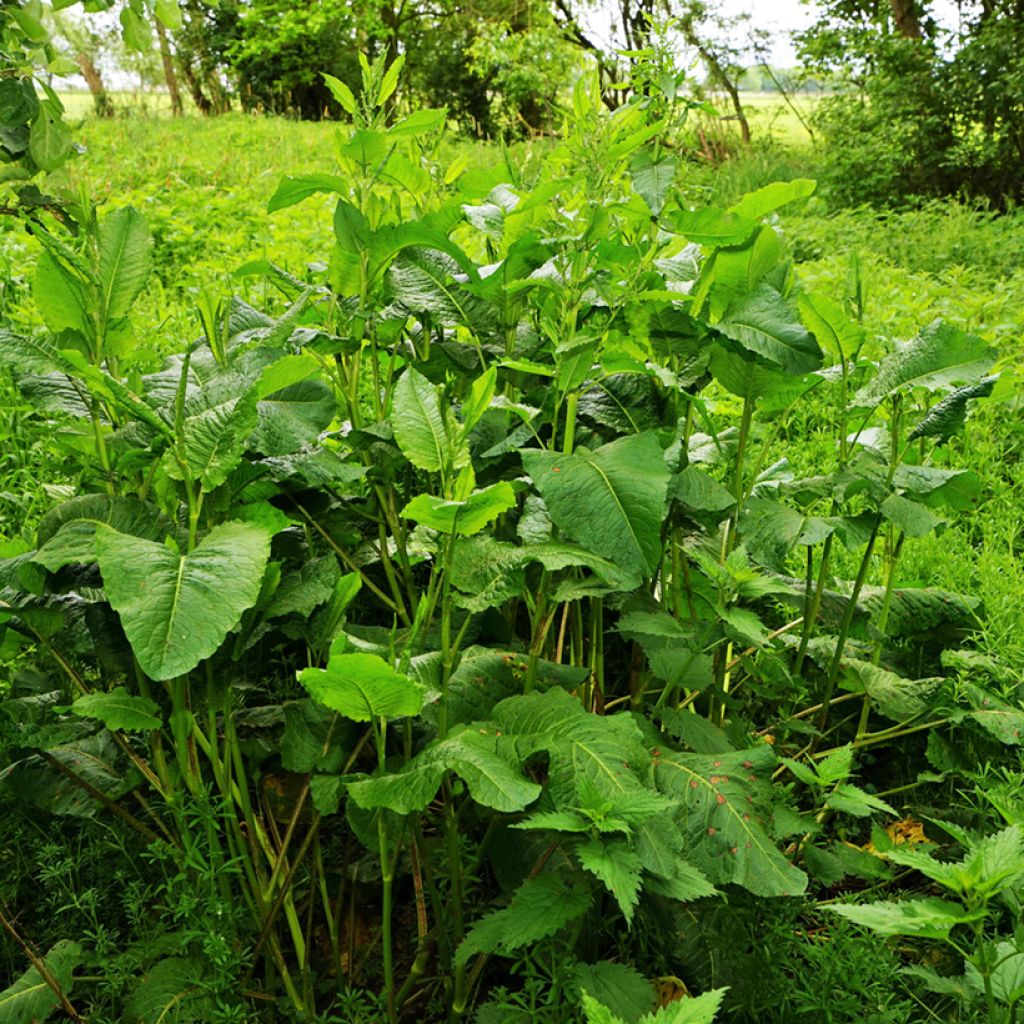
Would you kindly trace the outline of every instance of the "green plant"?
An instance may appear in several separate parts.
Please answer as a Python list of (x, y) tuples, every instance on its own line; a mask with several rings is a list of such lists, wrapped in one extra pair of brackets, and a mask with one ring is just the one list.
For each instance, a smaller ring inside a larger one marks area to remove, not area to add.
[[(337, 170), (286, 176), (268, 203), (274, 213), (324, 193), (336, 200), (330, 265), (301, 279), (267, 262), (260, 272), (282, 297), (271, 314), (208, 288), (195, 297), (203, 337), (155, 356), (131, 327), (153, 250), (143, 218), (129, 208), (96, 217), (83, 201), (80, 236), (44, 232), (33, 293), (47, 330), (0, 335), (0, 353), (25, 397), (72, 431), (79, 494), (46, 513), (30, 548), (0, 563), (0, 619), (36, 651), (37, 686), (2, 701), (4, 784), (23, 803), (58, 814), (103, 813), (147, 848), (174, 938), (106, 971), (112, 1013), (173, 1005), (185, 1018), (231, 1020), (270, 1011), (302, 1018), (363, 1013), (352, 990), (366, 985), (392, 1022), (408, 1011), (457, 1020), (496, 1004), (603, 1019), (710, 1020), (720, 996), (714, 992), (653, 1011), (653, 972), (687, 973), (671, 929), (648, 925), (727, 892), (796, 899), (812, 883), (871, 873), (843, 840), (860, 819), (891, 812), (885, 789), (903, 782), (871, 760), (932, 730), (988, 728), (1007, 746), (1019, 742), (985, 704), (993, 695), (937, 676), (957, 630), (980, 621), (971, 597), (899, 583), (904, 550), (975, 501), (978, 479), (946, 464), (946, 444), (993, 385), (989, 344), (941, 323), (888, 353), (836, 301), (800, 287), (768, 216), (814, 192), (807, 179), (769, 185), (725, 207), (689, 208), (663, 146), (666, 126), (642, 97), (608, 115), (595, 78), (578, 83), (563, 141), (536, 165), (469, 174), (436, 158), (444, 111), (421, 111), (387, 124), (400, 67), (364, 60), (362, 93), (325, 80), (355, 124), (336, 146)], [(816, 473), (793, 472), (805, 453), (789, 426), (801, 416), (824, 424)]]
[(1008, 910), (1012, 918), (1014, 934), (1019, 926), (1019, 888), (1024, 872), (1024, 833), (1016, 824), (990, 836), (978, 837), (947, 822), (940, 825), (965, 848), (960, 861), (944, 861), (923, 850), (894, 846), (883, 852), (888, 861), (921, 873), (944, 890), (952, 899), (930, 897), (893, 902), (831, 906), (831, 911), (885, 936), (905, 936), (944, 943), (963, 959), (964, 975), (942, 976), (932, 968), (919, 965), (905, 969), (905, 973), (921, 982), (928, 991), (984, 1006), (985, 1018), (992, 1024), (1016, 1021), (1019, 1001), (1024, 998), (1024, 957), (1015, 938), (999, 934), (998, 923)]

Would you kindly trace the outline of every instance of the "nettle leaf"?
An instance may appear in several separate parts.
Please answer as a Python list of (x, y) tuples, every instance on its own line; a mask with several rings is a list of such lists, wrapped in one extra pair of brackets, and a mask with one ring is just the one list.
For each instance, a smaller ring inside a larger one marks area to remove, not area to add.
[(543, 874), (525, 881), (514, 893), (508, 907), (494, 912), (475, 923), (471, 928), (456, 952), (456, 963), (465, 964), (474, 954), (485, 953), (510, 954), (524, 946), (535, 943), (554, 934), (586, 912), (591, 904), (591, 897), (586, 888), (555, 874)]
[(400, 814), (422, 811), (433, 801), (445, 773), (451, 771), (464, 780), (475, 803), (506, 813), (522, 811), (540, 795), (541, 787), (524, 776), (518, 764), (509, 760), (499, 752), (494, 731), (480, 728), (460, 732), (428, 747), (400, 772), (351, 783), (347, 788), (353, 800), (361, 807), (369, 809), (383, 807)]
[(146, 283), (150, 270), (153, 241), (144, 217), (131, 207), (125, 207), (105, 216), (99, 230), (99, 268), (98, 277), (101, 306), (107, 319), (114, 320), (127, 316), (134, 301)]
[(244, 523), (226, 523), (212, 529), (191, 553), (181, 554), (164, 545), (121, 533), (106, 525), (96, 527), (97, 555), (108, 601), (121, 618), (122, 626), (143, 671), (154, 680), (166, 680), (184, 674), (212, 655), (257, 599), (270, 551), (270, 537), (265, 531)]
[(380, 657), (374, 654), (358, 653), (343, 653), (331, 655), (326, 669), (306, 668), (298, 674), (299, 681), (315, 700), (354, 721), (367, 721), (380, 717), (393, 718), (417, 715), (423, 706), (424, 692), (422, 686), (411, 678), (398, 672)]
[(848, 783), (839, 784), (828, 796), (825, 804), (832, 809), (858, 817), (867, 817), (879, 811), (897, 817), (897, 811), (889, 804), (859, 787)]
[(953, 929), (961, 924), (971, 924), (987, 916), (984, 907), (970, 912), (959, 905), (936, 898), (899, 902), (879, 902), (861, 905), (833, 905), (825, 909), (885, 936), (906, 936), (942, 940), (947, 940)]
[[(10, 986), (0, 993), (0, 1021), (4, 1024), (37, 1024), (48, 1019), (61, 1008), (60, 1000), (54, 991), (33, 965)], [(73, 990), (73, 971), (83, 963), (85, 957), (81, 947), (76, 941), (60, 940), (49, 951), (43, 959), (47, 969), (66, 994)]]
[(917, 387), (933, 390), (954, 385), (973, 384), (991, 368), (995, 355), (982, 339), (937, 320), (909, 342), (882, 361), (874, 378), (853, 397), (858, 406), (867, 408), (898, 392)]
[(661, 791), (679, 800), (685, 809), (680, 824), (687, 842), (687, 855), (715, 883), (735, 883), (760, 896), (800, 895), (808, 885), (806, 875), (790, 863), (776, 847), (759, 821), (761, 784), (770, 777), (776, 759), (768, 746), (748, 750), (708, 755), (677, 753), (663, 755), (655, 761), (655, 779)]
[(551, 519), (563, 533), (588, 550), (607, 558), (628, 573), (650, 577), (656, 573), (661, 557), (661, 529), (670, 477), (656, 435), (647, 432), (621, 438), (593, 451), (580, 447), (572, 456), (530, 449), (521, 451), (523, 464), (544, 500)]
[(655, 1001), (655, 992), (653, 984), (635, 968), (628, 964), (603, 961), (595, 964), (579, 964), (573, 971), (573, 983), (580, 993), (588, 993), (630, 1024), (652, 1009)]
[(425, 377), (410, 366), (399, 380), (394, 392), (392, 417), (391, 421), (396, 441), (406, 457), (417, 468), (437, 472), (451, 464), (457, 469), (468, 463), (468, 453), (463, 444), (456, 444), (450, 436), (441, 410), (436, 387)]
[(821, 352), (814, 338), (802, 325), (790, 303), (774, 287), (762, 283), (750, 294), (731, 305), (724, 316), (715, 326), (716, 330), (753, 352), (773, 362), (790, 374), (804, 374), (816, 369), (822, 364)]
[[(636, 1024), (712, 1024), (727, 990), (723, 988), (706, 993), (696, 997), (686, 997), (674, 1000), (654, 1011), (639, 1018)], [(628, 1024), (625, 1020), (585, 991), (582, 995), (582, 1002), (587, 1024)]]
[(161, 723), (159, 706), (152, 699), (129, 694), (125, 687), (118, 687), (109, 692), (94, 692), (78, 698), (71, 706), (71, 711), (76, 715), (101, 721), (108, 729), (139, 732), (160, 729)]
[(614, 896), (627, 922), (631, 923), (640, 897), (642, 862), (638, 854), (633, 851), (625, 841), (615, 840), (606, 842), (599, 839), (593, 839), (577, 846), (575, 852), (582, 866), (597, 877)]
[(516, 504), (515, 492), (507, 481), (501, 481), (480, 490), (473, 491), (464, 501), (448, 500), (424, 494), (418, 495), (402, 509), (402, 516), (429, 528), (448, 534), (455, 533), (461, 536), (469, 536), (475, 534)]

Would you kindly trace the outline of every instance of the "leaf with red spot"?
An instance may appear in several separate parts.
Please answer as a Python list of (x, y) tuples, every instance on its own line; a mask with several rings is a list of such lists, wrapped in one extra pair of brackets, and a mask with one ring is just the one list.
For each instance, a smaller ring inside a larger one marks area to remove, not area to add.
[(654, 764), (655, 779), (661, 792), (677, 798), (683, 806), (678, 820), (686, 841), (683, 853), (716, 884), (735, 883), (760, 896), (798, 895), (806, 888), (807, 876), (783, 856), (758, 820), (759, 807), (766, 802), (766, 783), (776, 762), (771, 749), (766, 745), (748, 750), (710, 755), (679, 753), (664, 756)]

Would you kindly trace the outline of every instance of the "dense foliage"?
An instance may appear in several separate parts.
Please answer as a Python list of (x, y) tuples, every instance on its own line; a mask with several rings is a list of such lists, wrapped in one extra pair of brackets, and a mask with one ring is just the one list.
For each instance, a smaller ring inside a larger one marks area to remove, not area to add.
[(845, 202), (903, 205), (936, 195), (959, 194), (982, 197), (999, 204), (1023, 195), (1024, 85), (1018, 55), (1024, 42), (1024, 12), (1015, 0), (964, 7), (956, 32), (940, 28), (926, 4), (898, 2), (881, 4), (840, 1), (824, 4), (820, 21), (802, 37), (802, 55), (810, 70), (841, 76), (848, 88), (822, 102), (816, 119), (826, 143), (824, 177), (835, 194)]

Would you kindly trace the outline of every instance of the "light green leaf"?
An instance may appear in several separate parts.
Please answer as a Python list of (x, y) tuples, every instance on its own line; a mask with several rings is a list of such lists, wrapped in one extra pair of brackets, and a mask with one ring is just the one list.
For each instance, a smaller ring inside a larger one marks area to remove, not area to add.
[(632, 921), (639, 899), (642, 865), (640, 857), (630, 849), (626, 842), (619, 840), (603, 841), (599, 839), (592, 839), (576, 847), (576, 854), (582, 866), (597, 877), (613, 895), (628, 924)]
[(461, 446), (457, 449), (449, 435), (440, 406), (436, 388), (421, 374), (410, 367), (400, 379), (394, 390), (392, 424), (396, 440), (403, 453), (413, 465), (424, 470), (439, 472), (451, 462), (458, 468), (468, 463), (468, 455)]
[[(87, 340), (92, 339), (95, 333), (90, 311), (91, 305), (88, 286), (78, 277), (73, 274), (48, 252), (44, 251), (40, 254), (33, 283), (33, 297), (48, 328), (55, 334), (68, 329), (76, 331)], [(22, 368), (42, 373), (41, 364), (33, 360), (33, 364)]]
[(819, 292), (800, 294), (797, 298), (798, 308), (803, 322), (814, 335), (822, 349), (839, 362), (848, 362), (859, 351), (865, 336), (864, 328), (845, 314), (841, 306), (831, 298)]
[(669, 219), (672, 228), (692, 242), (710, 246), (740, 245), (749, 240), (757, 229), (757, 224), (753, 219), (732, 213), (728, 213), (717, 207), (706, 207), (695, 211), (683, 210), (675, 211)]
[(652, 1008), (655, 998), (655, 992), (652, 983), (635, 968), (628, 964), (603, 961), (592, 965), (579, 964), (573, 972), (573, 983), (580, 991), (594, 997), (629, 1024), (635, 1024), (637, 1019)]
[[(30, 968), (11, 985), (0, 993), (0, 1024), (39, 1024), (47, 1020), (61, 1008), (59, 998), (34, 967)], [(73, 989), (73, 971), (83, 962), (84, 954), (77, 942), (62, 940), (51, 948), (44, 958), (45, 966), (66, 994)]]
[(155, 680), (167, 680), (186, 673), (214, 653), (257, 599), (270, 550), (270, 537), (262, 530), (244, 523), (227, 523), (213, 528), (192, 552), (183, 555), (161, 544), (123, 534), (105, 525), (96, 527), (97, 554), (108, 600), (121, 617), (122, 626), (144, 672)]
[(712, 1024), (723, 1000), (726, 990), (722, 988), (708, 992), (694, 998), (686, 997), (674, 1001), (641, 1020), (640, 1024)]
[(674, 157), (668, 156), (655, 160), (653, 150), (643, 149), (635, 154), (630, 164), (631, 183), (634, 191), (643, 198), (652, 214), (659, 215), (663, 209), (674, 179), (678, 164)]
[(410, 501), (402, 511), (401, 515), (430, 528), (445, 533), (455, 533), (461, 536), (469, 536), (477, 533), (496, 518), (516, 504), (515, 492), (507, 481), (501, 481), (486, 488), (472, 492), (465, 501), (453, 501), (422, 494)]
[(132, 6), (127, 5), (121, 10), (120, 19), (124, 41), (128, 48), (143, 53), (151, 47), (152, 37), (149, 25), (145, 18), (135, 11)]
[(629, 574), (653, 576), (661, 560), (661, 530), (669, 478), (661, 447), (653, 433), (647, 432), (621, 438), (593, 451), (580, 447), (572, 456), (536, 450), (522, 450), (522, 462), (544, 500), (551, 518), (563, 533), (588, 550), (609, 559)]
[[(317, 193), (332, 193), (342, 195), (347, 194), (347, 182), (339, 176), (325, 173), (312, 173), (307, 175), (291, 176), (284, 176), (279, 183), (277, 188), (267, 205), (267, 213), (273, 213), (297, 204)], [(325, 79), (332, 77), (325, 75)]]
[(70, 130), (62, 118), (62, 108), (50, 98), (41, 101), (37, 112), (31, 123), (29, 139), (29, 153), (32, 159), (42, 170), (50, 172), (57, 170), (65, 161), (71, 151), (72, 139)]
[(884, 500), (878, 509), (883, 516), (909, 537), (914, 538), (926, 535), (943, 522), (941, 518), (930, 511), (926, 506), (894, 493)]
[(332, 654), (326, 669), (308, 668), (299, 673), (299, 680), (314, 699), (354, 721), (367, 721), (380, 717), (395, 718), (417, 715), (422, 708), (424, 696), (423, 688), (411, 678), (399, 673), (378, 655), (361, 653)]
[(125, 207), (105, 216), (99, 230), (99, 278), (101, 307), (107, 320), (117, 320), (127, 315), (135, 299), (144, 286), (149, 275), (153, 241), (144, 217), (131, 207)]
[(961, 924), (969, 924), (985, 918), (986, 912), (984, 908), (970, 912), (959, 905), (936, 898), (926, 898), (901, 902), (879, 902), (861, 905), (836, 905), (824, 908), (853, 922), (885, 936), (907, 936), (943, 940), (947, 939), (954, 928)]
[(179, 0), (155, 0), (154, 13), (163, 26), (172, 31), (176, 31), (182, 28), (183, 22)]
[(159, 729), (161, 725), (159, 706), (149, 698), (132, 695), (123, 687), (118, 687), (109, 692), (94, 692), (78, 698), (71, 706), (71, 711), (76, 715), (101, 721), (108, 729), (141, 732)]
[(729, 209), (729, 212), (738, 216), (757, 220), (785, 205), (797, 200), (806, 198), (813, 194), (817, 186), (816, 181), (809, 179), (792, 179), (794, 180), (773, 182), (753, 192), (747, 194)]
[(844, 783), (837, 786), (828, 796), (826, 803), (832, 809), (858, 817), (866, 817), (877, 812), (898, 816), (894, 808), (879, 798), (854, 785), (848, 783)]

